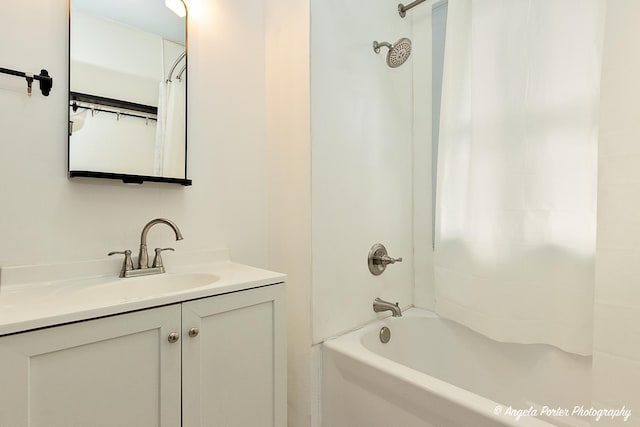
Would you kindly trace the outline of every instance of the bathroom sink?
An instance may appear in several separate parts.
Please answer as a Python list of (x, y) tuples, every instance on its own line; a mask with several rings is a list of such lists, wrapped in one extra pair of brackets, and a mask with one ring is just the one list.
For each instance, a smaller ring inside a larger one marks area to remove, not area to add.
[(206, 273), (190, 273), (176, 274), (166, 273), (161, 274), (137, 277), (133, 278), (115, 279), (106, 283), (92, 284), (87, 286), (83, 289), (78, 291), (78, 296), (83, 298), (102, 297), (114, 297), (120, 299), (136, 299), (164, 295), (188, 290), (209, 285), (219, 280), (218, 276)]

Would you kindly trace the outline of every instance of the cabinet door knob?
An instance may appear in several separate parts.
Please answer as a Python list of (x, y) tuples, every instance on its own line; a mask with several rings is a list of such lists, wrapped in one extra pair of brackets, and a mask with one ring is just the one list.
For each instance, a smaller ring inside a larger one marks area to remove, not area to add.
[(173, 332), (168, 335), (168, 340), (170, 343), (174, 343), (178, 341), (179, 339), (179, 333), (175, 332)]
[(195, 327), (189, 330), (189, 336), (192, 337), (196, 337), (199, 333), (199, 329)]

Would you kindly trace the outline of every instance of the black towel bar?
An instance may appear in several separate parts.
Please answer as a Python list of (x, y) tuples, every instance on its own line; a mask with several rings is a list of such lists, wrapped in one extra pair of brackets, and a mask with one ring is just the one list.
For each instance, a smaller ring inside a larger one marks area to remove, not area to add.
[(27, 80), (28, 90), (28, 94), (31, 95), (31, 91), (32, 85), (33, 80), (38, 80), (41, 91), (44, 96), (48, 96), (52, 88), (53, 84), (53, 80), (46, 69), (42, 69), (38, 75), (22, 72), (0, 67), (0, 73), (11, 75), (19, 77), (23, 77)]

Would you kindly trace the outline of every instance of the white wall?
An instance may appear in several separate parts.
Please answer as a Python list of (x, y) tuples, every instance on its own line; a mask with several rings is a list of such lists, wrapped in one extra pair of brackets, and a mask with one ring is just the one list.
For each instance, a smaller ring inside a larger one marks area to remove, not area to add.
[[(67, 179), (67, 0), (25, 0), (18, 2), (6, 2), (0, 15), (0, 31), (4, 42), (0, 44), (0, 66), (30, 72), (46, 68), (54, 78), (54, 85), (50, 97), (42, 97), (35, 83), (33, 97), (27, 97), (25, 80), (0, 74), (0, 265), (40, 263), (104, 258), (110, 250), (137, 249), (141, 227), (153, 217), (165, 216), (175, 220), (182, 230), (186, 240), (174, 243), (170, 230), (155, 229), (149, 237), (151, 245), (173, 245), (178, 250), (229, 247), (235, 260), (259, 266), (267, 265), (267, 188), (266, 155), (264, 6), (263, 2), (239, 2), (232, 0), (191, 0), (189, 31), (189, 176), (195, 182), (192, 187), (155, 184), (131, 185), (108, 181)], [(168, 254), (165, 263), (170, 268), (172, 257)]]
[[(371, 47), (374, 40), (395, 43), (399, 38), (410, 36), (410, 21), (401, 19), (396, 12), (396, 5), (385, 0), (358, 0), (350, 1), (326, 0), (312, 3), (311, 14), (312, 219), (313, 339), (317, 343), (328, 337), (344, 332), (375, 318), (372, 303), (375, 297), (399, 302), (403, 307), (412, 304), (413, 281), (412, 230), (412, 77), (410, 62), (393, 70), (385, 64), (386, 48), (376, 55)], [(373, 276), (367, 269), (367, 255), (371, 246), (377, 242), (384, 243), (392, 257), (404, 257), (404, 263), (389, 266), (382, 276)]]
[(601, 94), (598, 191), (598, 221), (596, 267), (594, 355), (593, 360), (593, 398), (596, 405), (607, 408), (619, 408), (624, 405), (632, 410), (632, 418), (625, 424), (622, 419), (598, 423), (605, 425), (637, 425), (640, 421), (640, 396), (638, 392), (640, 381), (640, 214), (640, 163), (640, 105), (637, 100), (640, 96), (640, 58), (636, 44), (640, 38), (640, 3), (636, 0), (616, 0), (608, 2), (605, 33)]
[[(288, 273), (289, 353), (289, 426), (319, 425), (320, 348), (311, 344), (362, 324), (376, 317), (371, 306), (376, 296), (398, 301), (404, 306), (412, 304), (413, 278), (412, 253), (412, 76), (410, 63), (394, 71), (385, 65), (386, 48), (377, 56), (372, 50), (372, 40), (395, 42), (398, 38), (410, 35), (410, 21), (399, 19), (393, 6), (381, 0), (348, 2), (328, 1), (311, 3), (307, 0), (270, 0), (267, 9), (267, 77), (269, 192), (269, 267)], [(378, 241), (386, 244), (392, 256), (404, 256), (404, 263), (391, 266), (381, 277), (374, 277), (367, 269), (366, 257), (370, 247)]]
[(311, 414), (318, 401), (312, 400), (311, 333), (311, 181), (309, 75), (309, 0), (269, 0), (267, 5), (266, 32), (267, 118), (269, 195), (268, 218), (268, 264), (270, 269), (287, 272), (288, 352), (288, 425), (298, 427), (311, 426)]

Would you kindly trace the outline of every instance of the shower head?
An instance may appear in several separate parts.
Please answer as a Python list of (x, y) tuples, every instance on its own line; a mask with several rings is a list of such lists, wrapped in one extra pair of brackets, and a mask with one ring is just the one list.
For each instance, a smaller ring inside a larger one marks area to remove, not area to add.
[(388, 48), (388, 51), (386, 59), (387, 65), (392, 68), (396, 68), (405, 63), (411, 53), (411, 40), (407, 38), (401, 38), (393, 45), (387, 42), (381, 42), (373, 41), (373, 48), (375, 53), (380, 53), (380, 47), (384, 46)]

